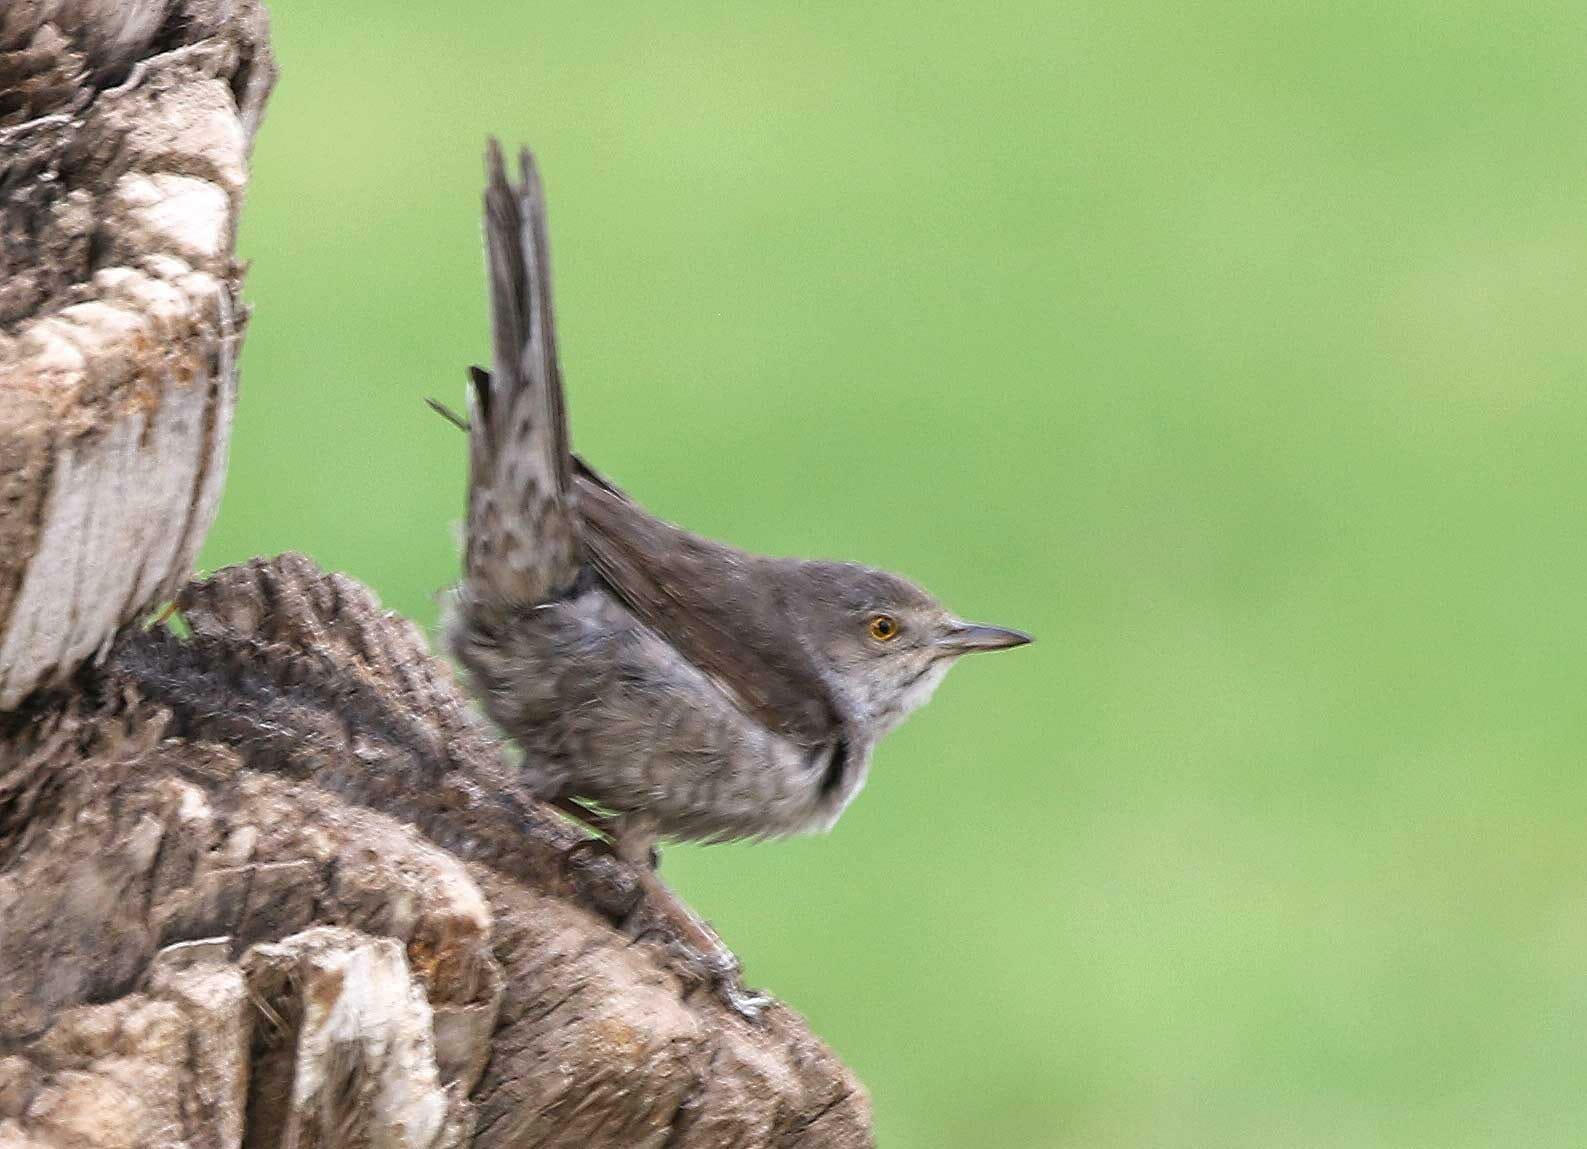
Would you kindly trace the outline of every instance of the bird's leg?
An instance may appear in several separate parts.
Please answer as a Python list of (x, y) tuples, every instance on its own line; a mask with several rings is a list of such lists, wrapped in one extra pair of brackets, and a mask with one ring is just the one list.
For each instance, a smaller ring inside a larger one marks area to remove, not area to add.
[(658, 838), (658, 830), (653, 820), (641, 814), (627, 814), (612, 817), (609, 821), (609, 832), (614, 854), (619, 859), (634, 865), (648, 864)]
[(743, 986), (739, 961), (711, 927), (670, 889), (655, 870), (657, 832), (653, 822), (640, 816), (628, 816), (615, 819), (618, 824), (612, 839), (615, 856), (640, 868), (641, 898), (621, 926), (637, 939), (653, 932), (661, 933), (680, 950), (685, 964), (706, 983), (730, 1009), (749, 1020), (754, 1020), (773, 999)]
[(628, 863), (654, 871), (659, 865), (658, 833), (654, 822), (642, 815), (629, 814), (608, 816), (606, 832), (612, 843), (615, 856)]

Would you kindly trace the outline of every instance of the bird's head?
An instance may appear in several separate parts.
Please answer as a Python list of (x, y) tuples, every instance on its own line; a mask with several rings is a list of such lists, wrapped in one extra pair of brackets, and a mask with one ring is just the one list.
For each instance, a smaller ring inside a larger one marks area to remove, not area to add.
[(1006, 649), (1032, 642), (1030, 636), (1016, 630), (966, 622), (951, 614), (923, 589), (897, 575), (852, 563), (810, 562), (800, 564), (806, 631), (816, 654), (840, 684), (862, 723), (878, 737), (898, 725), (907, 715), (927, 702), (953, 662), (966, 653)]

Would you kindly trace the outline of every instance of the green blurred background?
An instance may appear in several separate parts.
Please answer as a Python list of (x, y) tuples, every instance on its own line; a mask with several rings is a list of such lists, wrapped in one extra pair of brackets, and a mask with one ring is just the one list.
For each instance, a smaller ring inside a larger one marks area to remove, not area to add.
[(1034, 630), (1038, 646), (961, 666), (931, 707), (880, 748), (868, 789), (830, 837), (772, 845), (668, 850), (664, 869), (744, 956), (750, 979), (797, 1007), (869, 1084), (884, 1146), (1577, 1146), (1587, 1142), (1587, 781), (1581, 769), (1587, 614), (1583, 591), (1587, 344), (1587, 34), (1580, 5), (1078, 3), (927, 9), (913, 4), (700, 6), (273, 2), (282, 78), (260, 139), (242, 236), (253, 315), (228, 492), (203, 560), (210, 566), (292, 547), (369, 582), (392, 607), (434, 626), (436, 591), (455, 577), (465, 444), (420, 399), (462, 400), (462, 366), (487, 355), (477, 212), (485, 134), (536, 146), (548, 180), (559, 316), (578, 445), (659, 513), (753, 549), (856, 558), (910, 573), (964, 614)]

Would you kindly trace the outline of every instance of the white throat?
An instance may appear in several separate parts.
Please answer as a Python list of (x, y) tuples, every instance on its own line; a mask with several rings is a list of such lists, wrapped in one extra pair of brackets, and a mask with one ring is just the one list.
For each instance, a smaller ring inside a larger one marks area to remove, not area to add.
[(930, 665), (925, 672), (906, 688), (898, 698), (896, 706), (883, 720), (883, 729), (886, 733), (897, 727), (911, 713), (928, 703), (950, 668), (951, 660), (939, 659)]

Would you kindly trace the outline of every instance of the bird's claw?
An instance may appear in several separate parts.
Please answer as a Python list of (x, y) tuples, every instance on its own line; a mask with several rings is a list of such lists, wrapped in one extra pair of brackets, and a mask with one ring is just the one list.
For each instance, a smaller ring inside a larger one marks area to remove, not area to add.
[(709, 940), (716, 942), (714, 947), (702, 952), (680, 942), (678, 947), (684, 950), (686, 960), (704, 975), (702, 980), (708, 983), (713, 993), (722, 1004), (748, 1021), (756, 1023), (766, 1008), (776, 1002), (770, 995), (743, 985), (742, 968), (737, 958), (715, 937), (713, 931)]
[(774, 998), (743, 983), (741, 966), (736, 957), (713, 936), (709, 939), (715, 943), (711, 949), (700, 949), (677, 938), (670, 939), (683, 964), (703, 985), (708, 985), (713, 995), (730, 1010), (751, 1023), (758, 1022), (766, 1009), (776, 1003)]
[(775, 1003), (775, 999), (770, 995), (744, 986), (736, 976), (730, 980), (719, 981), (713, 987), (718, 999), (728, 1008), (749, 1022), (755, 1023), (759, 1021), (765, 1010)]
[(684, 996), (707, 986), (718, 1001), (746, 1021), (755, 1022), (776, 999), (743, 985), (740, 963), (708, 924), (683, 903), (653, 872), (642, 877), (643, 895), (621, 927), (637, 942), (654, 937), (674, 956), (674, 968), (689, 984)]

